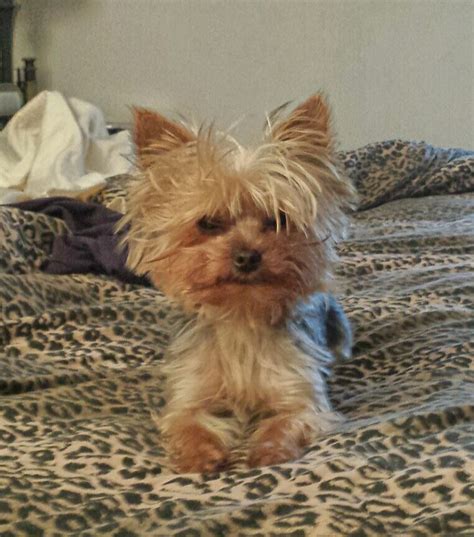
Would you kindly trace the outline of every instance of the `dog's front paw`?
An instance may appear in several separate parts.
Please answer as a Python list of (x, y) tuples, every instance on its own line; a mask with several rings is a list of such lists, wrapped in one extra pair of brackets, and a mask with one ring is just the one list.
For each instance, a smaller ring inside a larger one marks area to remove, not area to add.
[(274, 441), (268, 441), (255, 445), (251, 450), (248, 457), (248, 465), (252, 467), (269, 466), (295, 460), (301, 456), (303, 451), (301, 447), (290, 442)]
[(177, 470), (184, 473), (209, 473), (219, 471), (225, 468), (229, 461), (229, 452), (215, 434), (196, 423), (195, 425), (189, 425), (179, 431), (175, 431), (169, 442), (169, 449), (173, 463)]
[(264, 466), (282, 463), (297, 459), (302, 455), (303, 447), (307, 442), (305, 428), (300, 426), (298, 421), (294, 421), (287, 417), (274, 416), (261, 422), (254, 434), (252, 439), (251, 446), (248, 458), (248, 466), (253, 467)]

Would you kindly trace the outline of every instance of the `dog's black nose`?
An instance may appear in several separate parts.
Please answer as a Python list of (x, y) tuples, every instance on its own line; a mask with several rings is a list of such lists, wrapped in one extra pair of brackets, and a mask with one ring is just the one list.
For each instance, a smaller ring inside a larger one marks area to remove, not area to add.
[(249, 273), (257, 270), (261, 262), (262, 257), (260, 252), (256, 250), (240, 249), (234, 251), (232, 257), (234, 266), (237, 271), (244, 273)]

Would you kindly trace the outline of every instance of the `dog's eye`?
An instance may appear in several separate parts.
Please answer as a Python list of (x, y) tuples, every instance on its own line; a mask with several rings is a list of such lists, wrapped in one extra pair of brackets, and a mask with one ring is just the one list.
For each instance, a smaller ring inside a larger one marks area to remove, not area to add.
[(225, 223), (221, 220), (217, 218), (203, 217), (197, 222), (197, 226), (200, 232), (204, 234), (213, 235), (221, 233), (225, 230)]
[[(269, 217), (264, 220), (264, 230), (271, 231), (277, 231), (277, 220), (273, 217)], [(287, 219), (286, 214), (282, 211), (280, 211), (278, 217), (279, 219), (280, 229), (285, 229), (287, 226)]]

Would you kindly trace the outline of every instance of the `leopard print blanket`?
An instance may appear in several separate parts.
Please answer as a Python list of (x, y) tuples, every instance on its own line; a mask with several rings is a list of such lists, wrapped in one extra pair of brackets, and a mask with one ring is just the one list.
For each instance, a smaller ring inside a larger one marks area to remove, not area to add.
[[(250, 470), (243, 463), (219, 475), (175, 475), (168, 465), (154, 417), (164, 405), (160, 365), (177, 317), (159, 291), (94, 275), (49, 276), (39, 270), (50, 251), (54, 236), (65, 231), (63, 222), (43, 215), (4, 207), (0, 213), (0, 536), (197, 536), (289, 536), (474, 535), (473, 400), (474, 193), (474, 152), (435, 149), (429, 145), (394, 141), (375, 144), (343, 155), (344, 163), (361, 193), (361, 210), (355, 213), (349, 239), (340, 245), (341, 300), (355, 330), (354, 358), (336, 367), (329, 386), (334, 405), (347, 419), (338, 432), (318, 439), (300, 461)], [(117, 206), (123, 198), (123, 182), (116, 178), (100, 196), (99, 202)]]

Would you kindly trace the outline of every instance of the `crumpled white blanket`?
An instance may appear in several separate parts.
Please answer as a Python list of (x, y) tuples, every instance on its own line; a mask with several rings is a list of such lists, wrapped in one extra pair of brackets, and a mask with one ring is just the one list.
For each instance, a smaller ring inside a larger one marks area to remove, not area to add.
[(67, 98), (57, 91), (43, 91), (34, 98), (15, 114), (0, 134), (0, 203), (9, 203), (21, 200), (61, 194), (63, 195), (84, 192), (104, 182), (106, 177), (129, 172), (132, 168), (131, 158), (133, 152), (129, 131), (123, 131), (113, 135), (108, 134), (104, 117), (101, 111), (93, 105), (76, 98)]

